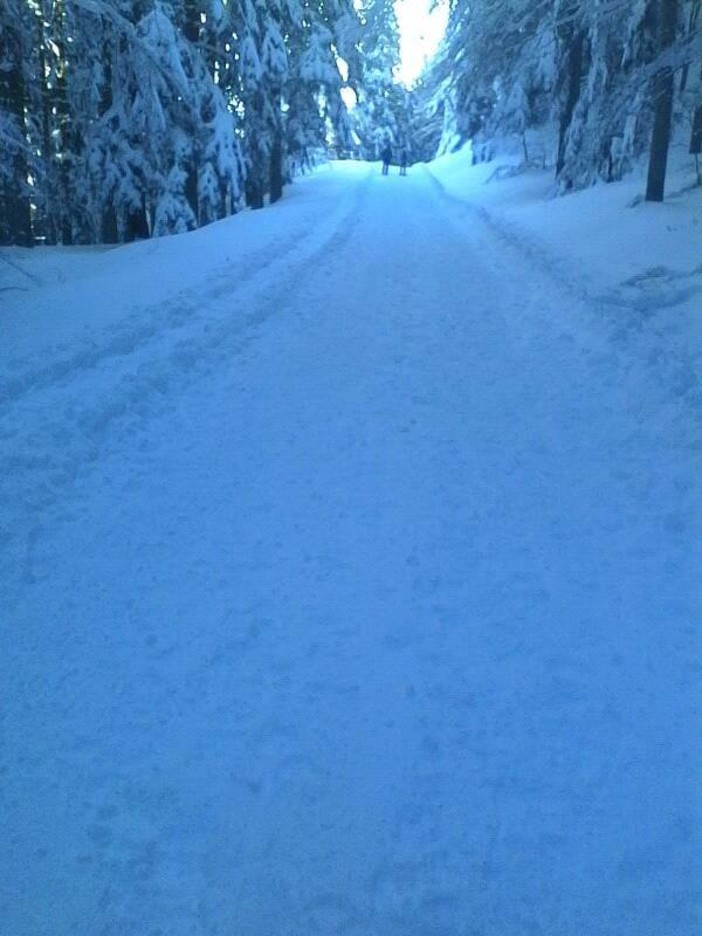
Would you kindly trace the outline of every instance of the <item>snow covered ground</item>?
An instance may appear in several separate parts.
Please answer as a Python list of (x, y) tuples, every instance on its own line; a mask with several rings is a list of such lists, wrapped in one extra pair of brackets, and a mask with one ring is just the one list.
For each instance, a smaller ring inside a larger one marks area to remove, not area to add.
[[(544, 177), (519, 177), (488, 186), (458, 156), (400, 179), (359, 164), (337, 164), (296, 185), (278, 207), (239, 216), (190, 235), (105, 251), (1, 252), (0, 502), (2, 535), (0, 933), (15, 936), (690, 936), (700, 931), (700, 569), (699, 246), (701, 193), (640, 211), (622, 204), (627, 186), (602, 188), (556, 202), (542, 201)], [(581, 244), (575, 232), (596, 231), (594, 205), (608, 223)]]

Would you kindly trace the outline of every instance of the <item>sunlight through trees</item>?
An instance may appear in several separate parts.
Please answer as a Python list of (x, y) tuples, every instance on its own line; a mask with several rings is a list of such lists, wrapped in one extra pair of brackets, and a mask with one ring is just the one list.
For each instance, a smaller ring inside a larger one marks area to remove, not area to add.
[(560, 192), (621, 178), (650, 149), (649, 199), (663, 199), (670, 130), (688, 127), (691, 153), (700, 153), (702, 100), (702, 0), (546, 0), (449, 0), (447, 31), (437, 55), (416, 75), (444, 26), (440, 12), (428, 18), (425, 0), (180, 0), (168, 5), (157, 0), (4, 0), (0, 18), (0, 244), (115, 242), (189, 230), (247, 207), (259, 208), (280, 198), (286, 182), (328, 156), (376, 159), (386, 144), (408, 153), (411, 160), (427, 160), (471, 141), (475, 159), (491, 158), (495, 142), (507, 137), (517, 142), (526, 165), (553, 166)]

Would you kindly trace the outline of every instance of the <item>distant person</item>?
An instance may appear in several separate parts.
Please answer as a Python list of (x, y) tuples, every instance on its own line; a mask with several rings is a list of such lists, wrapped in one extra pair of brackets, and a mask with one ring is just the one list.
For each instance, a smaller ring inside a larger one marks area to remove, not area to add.
[(382, 175), (388, 175), (389, 171), (390, 164), (392, 160), (392, 150), (389, 144), (384, 147), (384, 148), (381, 154), (383, 164), (382, 169)]
[(407, 176), (408, 157), (407, 148), (402, 148), (400, 156), (400, 176)]

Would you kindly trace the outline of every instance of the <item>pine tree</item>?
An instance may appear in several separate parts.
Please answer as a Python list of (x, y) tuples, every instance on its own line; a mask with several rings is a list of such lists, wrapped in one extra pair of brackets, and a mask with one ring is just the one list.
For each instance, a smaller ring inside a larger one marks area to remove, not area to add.
[[(701, 0), (545, 0), (537, 5), (523, 0), (452, 0), (445, 44), (429, 75), (443, 101), (435, 101), (435, 111), (443, 113), (444, 125), (438, 146), (441, 152), (469, 138), (489, 151), (492, 137), (520, 137), (525, 161), (529, 160), (528, 132), (533, 128), (556, 126), (555, 167), (561, 192), (583, 187), (598, 180), (613, 181), (620, 178), (647, 149), (655, 114), (656, 125), (651, 173), (653, 187), (661, 196), (660, 175), (665, 173), (664, 159), (675, 100), (684, 105), (694, 128), (702, 119), (697, 116), (697, 82), (688, 77), (702, 58), (702, 36), (699, 29)], [(685, 13), (686, 30), (664, 29), (666, 39), (659, 39), (659, 25), (677, 22), (677, 6)], [(681, 69), (680, 86), (676, 94), (674, 70)], [(658, 75), (651, 83), (652, 68)], [(441, 73), (440, 81), (431, 73)]]
[(399, 64), (399, 30), (394, 5), (390, 0), (366, 0), (361, 7), (362, 32), (360, 46), (362, 73), (358, 104), (353, 113), (355, 129), (360, 139), (364, 158), (373, 160), (378, 159), (382, 150), (388, 145), (395, 148), (408, 146), (409, 123), (405, 90), (395, 81), (395, 73)]
[(59, 243), (117, 241), (185, 230), (224, 217), (246, 203), (257, 207), (279, 199), (296, 166), (309, 165), (329, 143), (349, 144), (351, 123), (341, 98), (342, 81), (337, 62), (343, 56), (357, 86), (361, 75), (358, 47), (360, 20), (351, 0), (6, 0), (0, 8), (0, 241), (10, 243)]

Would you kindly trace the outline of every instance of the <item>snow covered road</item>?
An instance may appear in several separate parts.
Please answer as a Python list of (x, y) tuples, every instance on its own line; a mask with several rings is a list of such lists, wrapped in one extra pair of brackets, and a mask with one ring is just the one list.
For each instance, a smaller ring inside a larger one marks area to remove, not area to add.
[(16, 362), (1, 411), (4, 622), (0, 636), (1, 749), (0, 934), (33, 936), (688, 936), (699, 932), (699, 674), (695, 422), (686, 405), (598, 329), (595, 317), (417, 169), (406, 179), (340, 166), (298, 187), (287, 205), (217, 225), (219, 239), (259, 230), (258, 247), (174, 301), (147, 304), (65, 350)]

